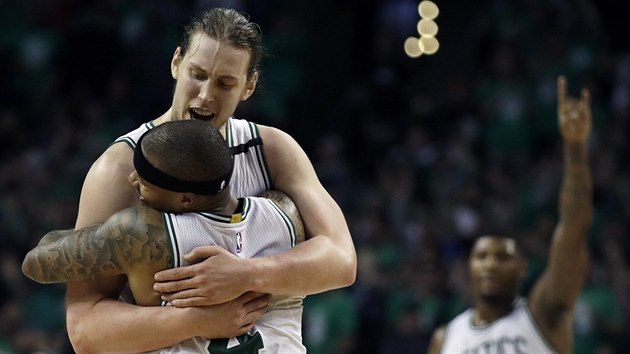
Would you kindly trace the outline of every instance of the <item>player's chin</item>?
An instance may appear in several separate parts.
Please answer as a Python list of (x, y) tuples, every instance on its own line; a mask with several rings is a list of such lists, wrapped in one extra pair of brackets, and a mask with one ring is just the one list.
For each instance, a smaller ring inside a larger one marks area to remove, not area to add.
[(514, 298), (514, 294), (507, 294), (502, 291), (498, 289), (480, 289), (479, 294), (480, 299), (484, 302), (488, 304), (504, 304), (512, 302)]

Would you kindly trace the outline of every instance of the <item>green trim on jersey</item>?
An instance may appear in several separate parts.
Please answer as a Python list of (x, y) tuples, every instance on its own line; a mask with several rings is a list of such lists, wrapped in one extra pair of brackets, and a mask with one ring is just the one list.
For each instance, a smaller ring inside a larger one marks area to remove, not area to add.
[(285, 212), (280, 208), (276, 205), (276, 203), (271, 200), (269, 200), (270, 204), (277, 210), (285, 223), (289, 232), (291, 240), (290, 241), (291, 247), (294, 247), (296, 244), (297, 237), (296, 233), (295, 226), (291, 220)]
[[(193, 212), (207, 219), (217, 222), (228, 224), (232, 224), (232, 215), (228, 216), (207, 212)], [(243, 206), (241, 216), (241, 221), (245, 220), (251, 208), (251, 201), (247, 198), (243, 198)]]
[(179, 254), (179, 246), (177, 240), (175, 229), (172, 218), (172, 214), (162, 212), (164, 223), (165, 230), (167, 234), (167, 238), (169, 246), (173, 253), (172, 261), (169, 263), (170, 268), (175, 268), (181, 266), (181, 260)]
[[(122, 136), (117, 139), (108, 146), (111, 146), (120, 142), (126, 143), (131, 149), (135, 149), (137, 142), (128, 136)], [(144, 125), (147, 130), (147, 131), (152, 129), (156, 126), (155, 125), (153, 121), (149, 121), (149, 122), (144, 123)]]

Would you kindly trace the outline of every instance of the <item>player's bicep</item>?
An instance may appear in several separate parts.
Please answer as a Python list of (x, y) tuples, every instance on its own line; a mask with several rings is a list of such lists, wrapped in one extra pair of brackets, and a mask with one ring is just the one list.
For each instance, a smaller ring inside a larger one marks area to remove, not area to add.
[(320, 235), (335, 236), (345, 234), (349, 236), (349, 232), (342, 211), (334, 200), (322, 185), (317, 176), (311, 162), (306, 154), (295, 140), (287, 134), (276, 129), (266, 127), (261, 129), (261, 134), (265, 142), (265, 151), (274, 183), (274, 188), (287, 194), (293, 201), (297, 207), (304, 222), (307, 236)]

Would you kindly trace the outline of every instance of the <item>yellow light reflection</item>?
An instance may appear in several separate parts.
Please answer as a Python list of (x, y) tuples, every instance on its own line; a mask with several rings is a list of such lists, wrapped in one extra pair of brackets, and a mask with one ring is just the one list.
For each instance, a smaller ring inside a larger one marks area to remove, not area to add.
[(408, 56), (412, 58), (416, 58), (422, 55), (423, 53), (423, 44), (419, 39), (419, 38), (414, 37), (410, 37), (405, 40), (404, 44), (404, 48), (405, 52)]
[(418, 9), (419, 13), (422, 18), (431, 19), (431, 20), (436, 18), (437, 17), (439, 13), (439, 9), (437, 5), (432, 1), (428, 0), (425, 0), (420, 2)]
[(438, 25), (433, 20), (424, 18), (418, 22), (417, 28), (419, 33), (420, 34), (424, 36), (435, 36), (438, 32)]
[(438, 40), (434, 37), (430, 36), (420, 36), (420, 41), (423, 45), (424, 51), (423, 49), (424, 54), (430, 55), (435, 53), (437, 52), (439, 48), (439, 44)]

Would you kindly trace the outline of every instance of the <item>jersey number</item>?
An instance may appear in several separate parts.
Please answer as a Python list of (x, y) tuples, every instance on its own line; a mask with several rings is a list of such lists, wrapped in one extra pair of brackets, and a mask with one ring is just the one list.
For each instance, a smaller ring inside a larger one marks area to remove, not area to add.
[(211, 340), (208, 349), (211, 354), (256, 354), (261, 349), (265, 347), (260, 332), (256, 332), (254, 335), (244, 334), (235, 338), (239, 343), (239, 344), (228, 349), (228, 343), (229, 339), (215, 339)]

